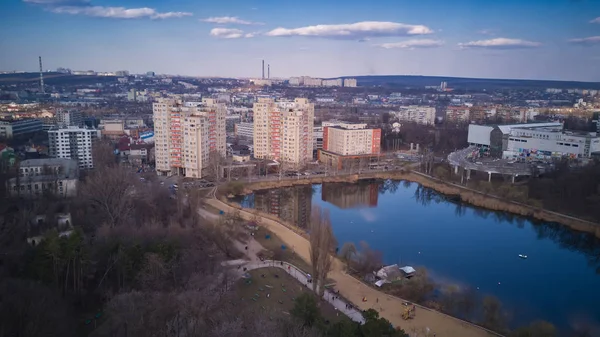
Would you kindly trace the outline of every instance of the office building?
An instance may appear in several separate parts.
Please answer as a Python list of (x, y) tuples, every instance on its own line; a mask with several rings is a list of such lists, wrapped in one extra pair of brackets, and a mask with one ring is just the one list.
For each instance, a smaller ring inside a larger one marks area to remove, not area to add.
[(344, 79), (343, 84), (344, 87), (357, 87), (357, 80), (353, 78), (346, 78), (348, 79)]
[(83, 125), (83, 119), (82, 115), (80, 111), (76, 109), (65, 109), (61, 108), (57, 110), (55, 116), (57, 125), (59, 128), (63, 128), (71, 126), (82, 127)]
[(49, 140), (49, 154), (51, 157), (73, 159), (78, 161), (79, 168), (84, 169), (91, 169), (94, 167), (92, 153), (92, 139), (97, 137), (97, 130), (88, 129), (72, 126), (67, 128), (62, 128), (55, 130), (51, 130), (48, 132)]
[(11, 197), (36, 198), (48, 194), (60, 197), (73, 197), (77, 195), (77, 188), (79, 172), (77, 161), (71, 159), (50, 158), (46, 159), (31, 159), (20, 162), (19, 167), (19, 177), (11, 178), (7, 183), (7, 191)]
[(253, 109), (254, 113), (254, 135), (253, 139), (254, 157), (270, 159), (296, 165), (300, 165), (312, 160), (313, 140), (314, 105), (305, 98), (297, 98), (293, 101), (275, 101), (269, 98), (259, 98)]
[(8, 120), (0, 120), (0, 139), (10, 139), (14, 138), (27, 137), (43, 130), (43, 124), (41, 120), (37, 119), (12, 119)]
[(600, 138), (596, 133), (564, 131), (562, 123), (556, 122), (548, 123), (531, 123), (508, 125), (469, 125), (468, 141), (471, 146), (475, 146), (495, 157), (525, 160), (547, 160), (553, 158), (589, 158), (596, 155), (600, 152)]
[(175, 174), (196, 178), (202, 177), (202, 169), (208, 168), (208, 159), (211, 152), (224, 157), (226, 153), (226, 123), (225, 118), (227, 107), (215, 100), (204, 98), (200, 104), (185, 105), (181, 99), (161, 99), (153, 104), (154, 132), (156, 168), (158, 174), (171, 176)]
[(436, 113), (435, 107), (410, 105), (412, 106), (405, 106), (399, 107), (399, 111), (393, 112), (397, 118), (401, 121), (418, 123), (419, 124), (432, 125), (435, 123)]

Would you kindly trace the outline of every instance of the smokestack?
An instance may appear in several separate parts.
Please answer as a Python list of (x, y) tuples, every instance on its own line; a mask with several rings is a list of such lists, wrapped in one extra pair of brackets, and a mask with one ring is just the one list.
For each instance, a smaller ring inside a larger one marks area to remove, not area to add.
[(270, 79), (270, 64), (268, 64), (267, 67), (267, 78)]
[(43, 78), (43, 73), (42, 60), (41, 56), (39, 56), (39, 60), (40, 76), (40, 91), (41, 93), (45, 93)]
[(264, 69), (265, 71), (264, 66), (264, 60), (262, 60), (262, 79), (263, 79), (265, 78), (265, 74)]

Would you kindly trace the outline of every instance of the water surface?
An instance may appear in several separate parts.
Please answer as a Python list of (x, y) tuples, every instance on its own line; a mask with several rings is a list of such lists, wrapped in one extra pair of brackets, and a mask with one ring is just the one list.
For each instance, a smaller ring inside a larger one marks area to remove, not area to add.
[[(597, 324), (600, 320), (600, 241), (592, 235), (571, 230), (558, 224), (540, 222), (502, 212), (492, 212), (451, 201), (435, 192), (414, 183), (386, 181), (354, 184), (329, 184), (259, 191), (240, 200), (243, 206), (260, 209), (278, 216), (301, 227), (305, 227), (314, 204), (330, 210), (334, 233), (339, 243), (366, 241), (370, 247), (383, 253), (385, 263), (425, 267), (432, 278), (438, 283), (474, 287), (480, 294), (490, 294), (498, 297), (511, 314), (511, 326), (526, 324), (537, 319), (548, 320), (564, 331), (577, 325)], [(518, 254), (526, 254), (528, 259), (519, 259)]]

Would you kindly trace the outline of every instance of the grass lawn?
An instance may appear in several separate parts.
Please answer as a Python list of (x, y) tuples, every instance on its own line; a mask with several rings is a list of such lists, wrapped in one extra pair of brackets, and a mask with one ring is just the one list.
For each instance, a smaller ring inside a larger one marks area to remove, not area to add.
[[(246, 279), (241, 279), (237, 284), (237, 291), (240, 301), (239, 305), (245, 309), (257, 310), (261, 310), (274, 319), (278, 315), (290, 316), (290, 311), (294, 306), (294, 298), (304, 293), (314, 294), (311, 290), (281, 269), (272, 267), (259, 268), (249, 272), (251, 283), (248, 284)], [(322, 316), (332, 324), (343, 319), (349, 319), (343, 313), (338, 313), (332, 305), (325, 301), (320, 301), (320, 309)], [(265, 277), (261, 277), (264, 273)]]
[[(296, 254), (295, 255), (293, 247), (289, 247), (276, 235), (265, 228), (258, 225), (258, 229), (255, 233), (254, 239), (259, 243), (269, 252), (264, 255), (271, 254), (265, 258), (285, 261), (296, 266), (305, 272), (310, 273), (311, 269), (310, 265)], [(282, 245), (285, 245), (286, 249), (282, 249)], [(265, 237), (269, 235), (269, 240)]]

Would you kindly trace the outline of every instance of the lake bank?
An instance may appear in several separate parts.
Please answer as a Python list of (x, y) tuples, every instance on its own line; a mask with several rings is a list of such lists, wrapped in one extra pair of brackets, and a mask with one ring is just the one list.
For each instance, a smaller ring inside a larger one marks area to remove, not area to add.
[(437, 192), (473, 206), (493, 211), (506, 212), (546, 222), (556, 222), (577, 231), (588, 233), (600, 238), (600, 224), (563, 214), (504, 199), (496, 196), (451, 183), (414, 171), (389, 171), (356, 175), (358, 174), (339, 176), (317, 177), (302, 177), (296, 180), (294, 179), (275, 181), (249, 182), (244, 187), (244, 195), (261, 190), (327, 183), (355, 183), (361, 180), (379, 179), (404, 180), (420, 184)]

